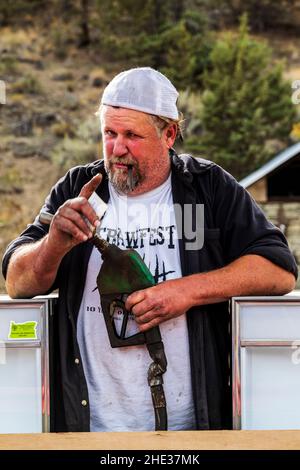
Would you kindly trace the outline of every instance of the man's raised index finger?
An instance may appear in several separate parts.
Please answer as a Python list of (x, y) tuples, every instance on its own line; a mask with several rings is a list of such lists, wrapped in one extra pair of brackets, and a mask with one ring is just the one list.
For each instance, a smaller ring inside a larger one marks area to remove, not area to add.
[(87, 199), (89, 199), (89, 198), (96, 189), (100, 183), (102, 179), (102, 175), (103, 174), (99, 173), (93, 177), (90, 181), (83, 186), (80, 192), (79, 196), (84, 197)]

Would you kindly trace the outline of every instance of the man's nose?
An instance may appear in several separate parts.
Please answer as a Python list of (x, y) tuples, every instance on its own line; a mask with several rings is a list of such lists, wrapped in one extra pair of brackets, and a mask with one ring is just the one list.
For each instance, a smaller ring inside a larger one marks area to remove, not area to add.
[(128, 152), (127, 146), (125, 140), (123, 136), (117, 136), (114, 142), (113, 153), (114, 155), (119, 157), (127, 154)]

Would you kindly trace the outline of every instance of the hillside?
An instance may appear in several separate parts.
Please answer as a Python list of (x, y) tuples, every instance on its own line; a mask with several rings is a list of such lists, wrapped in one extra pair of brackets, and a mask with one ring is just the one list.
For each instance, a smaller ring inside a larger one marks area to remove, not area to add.
[[(72, 161), (69, 166), (82, 160), (93, 160), (97, 158), (99, 134), (97, 119), (94, 115), (98, 105), (102, 85), (107, 82), (102, 68), (96, 66), (94, 58), (85, 51), (72, 50), (66, 59), (57, 58), (48, 45), (47, 34), (32, 29), (25, 31), (13, 31), (8, 28), (2, 31), (0, 42), (1, 61), (0, 66), (0, 78), (6, 82), (6, 105), (0, 105), (0, 249), (1, 258), (5, 247), (35, 216), (50, 188), (65, 171), (68, 166), (68, 160)], [(5, 290), (1, 275), (0, 292)]]
[[(6, 245), (29, 223), (33, 220), (51, 186), (70, 166), (98, 158), (101, 153), (101, 145), (99, 139), (99, 124), (94, 114), (97, 109), (102, 89), (116, 70), (120, 70), (121, 65), (106, 63), (95, 50), (81, 49), (71, 46), (63, 54), (58, 45), (49, 40), (49, 32), (45, 29), (30, 28), (18, 30), (7, 28), (1, 28), (0, 47), (0, 79), (5, 81), (7, 94), (5, 105), (0, 105), (0, 252), (1, 256)], [(277, 36), (276, 38), (265, 36), (275, 51), (277, 58), (285, 58), (287, 62), (286, 75), (290, 80), (300, 79), (299, 51), (300, 39), (295, 37)], [(5, 292), (4, 283), (1, 276), (0, 285), (0, 292)]]

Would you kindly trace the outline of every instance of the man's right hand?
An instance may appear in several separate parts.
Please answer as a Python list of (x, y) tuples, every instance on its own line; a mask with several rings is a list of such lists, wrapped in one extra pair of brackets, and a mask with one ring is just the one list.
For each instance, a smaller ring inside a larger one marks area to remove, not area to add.
[(92, 230), (97, 224), (98, 219), (96, 214), (88, 201), (89, 198), (101, 181), (102, 175), (98, 174), (89, 181), (82, 189), (78, 197), (66, 201), (59, 209), (53, 217), (50, 225), (49, 232), (46, 236), (34, 243), (25, 244), (19, 247), (13, 254), (9, 262), (6, 281), (6, 286), (8, 294), (13, 298), (31, 297), (45, 293), (49, 291), (53, 285), (62, 259), (71, 248), (86, 240), (92, 236)]
[(102, 174), (97, 174), (87, 183), (82, 188), (78, 197), (66, 201), (55, 213), (51, 222), (48, 237), (48, 244), (56, 250), (67, 253), (72, 248), (80, 243), (85, 241), (93, 236), (93, 229), (99, 225), (99, 220), (94, 210), (88, 201), (89, 198), (99, 185), (102, 179)]

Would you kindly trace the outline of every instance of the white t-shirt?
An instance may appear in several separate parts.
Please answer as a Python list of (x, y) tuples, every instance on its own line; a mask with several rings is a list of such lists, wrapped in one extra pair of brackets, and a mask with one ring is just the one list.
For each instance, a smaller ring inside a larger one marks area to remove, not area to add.
[[(119, 348), (111, 348), (102, 312), (99, 293), (96, 287), (96, 280), (102, 261), (100, 253), (94, 247), (89, 262), (85, 286), (77, 324), (78, 331), (77, 335), (88, 387), (91, 418), (91, 431), (142, 431), (155, 430), (155, 421), (151, 395), (147, 380), (148, 367), (152, 361), (145, 345)], [(110, 198), (107, 210), (101, 224), (99, 235), (123, 249), (134, 248), (141, 255), (157, 282), (181, 277), (181, 271), (175, 218), (171, 188), (171, 176), (162, 185), (143, 195), (129, 197), (119, 194), (109, 184)], [(185, 314), (178, 317), (159, 324), (168, 364), (167, 371), (163, 376), (168, 416), (168, 430), (195, 429), (194, 418), (194, 409), (192, 397), (188, 334)], [(138, 331), (135, 321), (131, 317), (127, 331), (132, 334)]]

